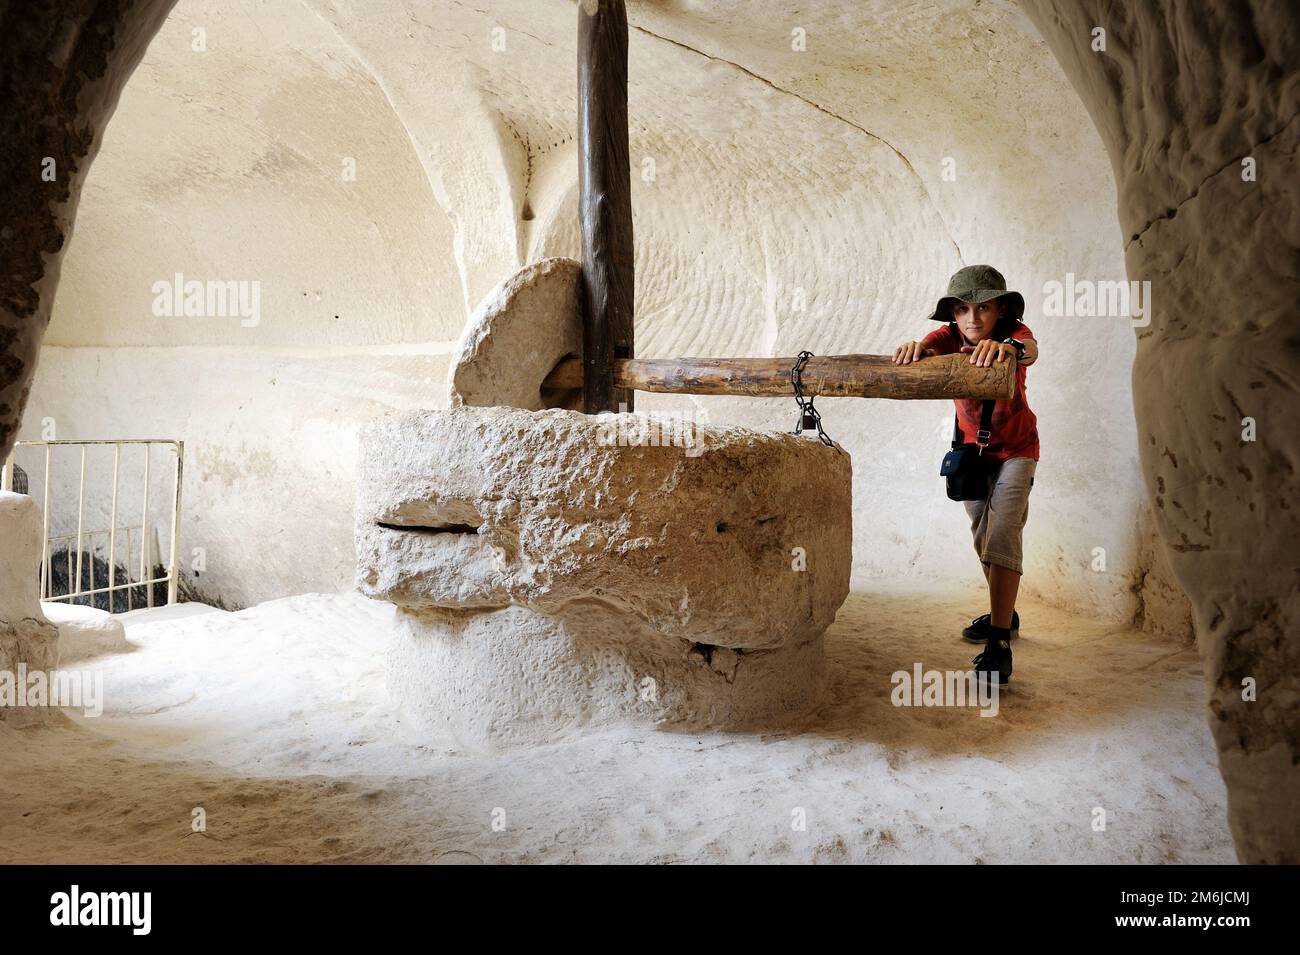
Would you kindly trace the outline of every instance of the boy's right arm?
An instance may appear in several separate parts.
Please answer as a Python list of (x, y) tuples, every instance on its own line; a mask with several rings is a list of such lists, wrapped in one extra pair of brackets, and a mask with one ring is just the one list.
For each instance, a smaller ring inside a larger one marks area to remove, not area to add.
[(899, 346), (895, 351), (893, 360), (896, 365), (905, 365), (937, 353), (924, 347), (922, 341), (911, 341)]
[(893, 358), (894, 364), (903, 365), (918, 361), (922, 358), (948, 353), (953, 350), (950, 346), (948, 330), (946, 326), (928, 333), (922, 340), (908, 342), (898, 347), (895, 351)]

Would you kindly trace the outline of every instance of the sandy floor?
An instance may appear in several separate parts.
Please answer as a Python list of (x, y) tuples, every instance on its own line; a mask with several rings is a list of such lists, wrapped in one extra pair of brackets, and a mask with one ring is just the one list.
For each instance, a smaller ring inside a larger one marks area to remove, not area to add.
[[(76, 716), (57, 728), (14, 729), (0, 724), (0, 862), (568, 862), (1234, 862), (1224, 816), (1225, 795), (1202, 710), (1201, 678), (1195, 651), (1024, 602), (1013, 689), (1002, 696), (1000, 716), (982, 719), (974, 709), (893, 707), (889, 674), (919, 661), (929, 668), (961, 668), (973, 653), (956, 635), (980, 603), (975, 592), (853, 594), (827, 637), (833, 699), (813, 721), (778, 733), (679, 733), (620, 727), (512, 753), (470, 753), (420, 734), (384, 701), (384, 641), (391, 609), (352, 595), (295, 596), (240, 612), (128, 620), (135, 651), (89, 662), (104, 671), (107, 706), (99, 719)], [(207, 832), (191, 833), (191, 812), (199, 804), (207, 813)], [(1106, 829), (1093, 831), (1094, 807), (1105, 808)]]

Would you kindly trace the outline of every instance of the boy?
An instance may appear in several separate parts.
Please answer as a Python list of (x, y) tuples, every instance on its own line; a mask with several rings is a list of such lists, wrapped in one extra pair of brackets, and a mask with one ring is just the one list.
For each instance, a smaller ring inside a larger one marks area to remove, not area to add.
[[(1029, 328), (1023, 323), (1024, 299), (1018, 292), (1008, 291), (1003, 276), (989, 265), (974, 265), (954, 273), (930, 320), (946, 323), (920, 340), (909, 342), (896, 349), (894, 363), (904, 365), (931, 356), (958, 352), (970, 354), (970, 363), (987, 367), (996, 362), (1017, 361), (1015, 394), (1011, 399), (995, 401), (988, 445), (982, 453), (989, 482), (985, 499), (964, 502), (989, 591), (990, 613), (977, 617), (962, 635), (969, 640), (985, 642), (985, 650), (973, 660), (977, 673), (995, 674), (999, 684), (1008, 682), (1012, 668), (1010, 640), (1019, 633), (1019, 620), (1014, 608), (1022, 573), (1022, 533), (1040, 449), (1035, 417), (1026, 398), (1026, 368), (1038, 358), (1038, 347)], [(956, 399), (960, 441), (976, 442), (983, 401), (976, 399)]]

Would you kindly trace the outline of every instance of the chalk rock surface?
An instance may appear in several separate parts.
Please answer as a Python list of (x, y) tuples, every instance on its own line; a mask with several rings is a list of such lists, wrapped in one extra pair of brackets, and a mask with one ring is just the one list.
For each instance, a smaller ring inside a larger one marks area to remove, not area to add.
[[(821, 695), (821, 636), (848, 592), (851, 542), (850, 457), (810, 439), (738, 428), (689, 425), (666, 417), (467, 407), (385, 416), (363, 432), (357, 525), (358, 587), (364, 594), (400, 605), (404, 629), (391, 660), (390, 692), (459, 731), (497, 738), (640, 714), (656, 720), (731, 725), (812, 705)], [(632, 444), (653, 434), (660, 446)]]
[(618, 446), (618, 437), (671, 433), (678, 420), (633, 414), (589, 416), (575, 412), (466, 408), (385, 416), (369, 427), (363, 437), (358, 546), (362, 592), (406, 607), (487, 608), (526, 606), (557, 614), (574, 600), (599, 600), (647, 623), (664, 636), (736, 648), (771, 648), (799, 640), (830, 624), (847, 591), (850, 538), (850, 458), (814, 440), (732, 427), (689, 426), (690, 446)]
[(534, 410), (568, 404), (563, 400), (550, 400), (541, 393), (541, 383), (563, 357), (582, 355), (582, 333), (578, 286), (581, 264), (569, 258), (549, 258), (525, 266), (487, 295), (475, 311), (461, 336), (449, 372), (449, 405), (493, 406), (498, 405)]
[[(39, 507), (30, 496), (10, 492), (0, 492), (0, 564), (0, 673), (17, 674), (19, 665), (24, 663), (28, 672), (53, 670), (58, 662), (58, 630), (41, 613), (38, 571), (42, 555), (42, 521)], [(41, 720), (49, 712), (39, 708), (0, 705), (0, 719), (23, 723)]]
[(107, 653), (122, 652), (131, 649), (122, 622), (114, 615), (94, 607), (73, 605), (55, 601), (41, 602), (41, 613), (58, 628), (59, 661), (63, 665)]
[(783, 723), (825, 702), (825, 675), (822, 633), (816, 630), (806, 641), (769, 650), (749, 651), (665, 639), (649, 625), (597, 600), (578, 601), (559, 615), (542, 614), (525, 607), (510, 607), (488, 612), (398, 609), (396, 634), (388, 659), (388, 694), (425, 725), (447, 732), (462, 745), (543, 743), (570, 729), (635, 720), (657, 725), (735, 728)]

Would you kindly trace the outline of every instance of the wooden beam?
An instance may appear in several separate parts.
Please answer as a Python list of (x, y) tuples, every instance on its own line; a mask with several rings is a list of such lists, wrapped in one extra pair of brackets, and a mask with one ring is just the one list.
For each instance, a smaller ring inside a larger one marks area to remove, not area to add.
[(619, 409), (620, 403), (632, 411), (633, 391), (615, 386), (613, 370), (615, 360), (633, 358), (633, 306), (634, 268), (627, 111), (627, 68), (628, 30), (624, 0), (578, 0), (578, 137), (582, 274), (579, 291), (582, 304), (585, 374), (581, 381), (587, 414)]
[[(898, 399), (1009, 399), (1015, 394), (1015, 364), (1009, 360), (986, 368), (971, 365), (967, 355), (955, 354), (929, 357), (908, 365), (895, 365), (889, 356), (855, 355), (815, 356), (807, 360), (802, 373), (803, 393), (808, 396), (841, 396)], [(650, 392), (707, 395), (740, 395), (758, 397), (793, 397), (791, 371), (797, 359), (792, 358), (694, 358), (614, 360), (612, 377), (615, 388)], [(581, 362), (571, 358), (560, 362), (542, 384), (543, 390), (577, 389), (583, 386)]]

